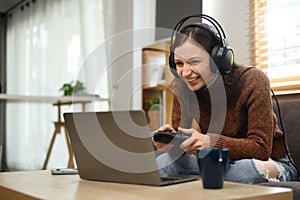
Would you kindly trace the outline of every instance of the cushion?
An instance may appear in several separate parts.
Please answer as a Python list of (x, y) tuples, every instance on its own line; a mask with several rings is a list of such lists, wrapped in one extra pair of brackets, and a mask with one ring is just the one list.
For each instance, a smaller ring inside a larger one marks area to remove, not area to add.
[[(299, 122), (300, 116), (300, 100), (283, 100), (278, 102), (280, 107), (279, 107), (285, 135), (290, 153), (298, 169), (300, 169), (300, 152), (298, 149), (298, 147), (300, 143), (300, 120)], [(279, 117), (278, 113), (278, 109), (276, 104), (274, 100), (274, 111)], [(280, 120), (279, 118), (278, 116), (278, 120)]]
[[(280, 127), (284, 131), (289, 150), (297, 168), (300, 169), (300, 152), (297, 147), (299, 146), (300, 142), (300, 100), (295, 99), (293, 100), (283, 100), (279, 101), (279, 110), (275, 100), (273, 104), (274, 111), (278, 117)], [(257, 184), (259, 185), (270, 186), (290, 188), (293, 190), (293, 200), (300, 200), (300, 181), (290, 181), (286, 182), (270, 182)], [(281, 116), (282, 123), (283, 129), (280, 123), (280, 116)]]

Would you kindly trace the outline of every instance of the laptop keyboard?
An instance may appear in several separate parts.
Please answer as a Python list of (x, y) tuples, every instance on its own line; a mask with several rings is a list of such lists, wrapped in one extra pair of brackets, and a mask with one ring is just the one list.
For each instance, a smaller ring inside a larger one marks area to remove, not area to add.
[(169, 176), (162, 176), (164, 177), (160, 177), (161, 181), (167, 181), (174, 180), (178, 180), (183, 179), (181, 177)]

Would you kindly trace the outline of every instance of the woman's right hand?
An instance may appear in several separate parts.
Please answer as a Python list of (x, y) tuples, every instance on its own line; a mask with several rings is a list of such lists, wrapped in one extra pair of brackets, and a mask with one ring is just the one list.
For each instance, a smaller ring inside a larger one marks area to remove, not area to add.
[[(157, 149), (159, 151), (167, 151), (173, 147), (175, 145), (169, 144), (167, 144), (159, 142), (155, 142), (152, 136), (152, 140), (154, 145)], [(160, 131), (163, 132), (170, 131), (174, 133), (176, 132), (174, 128), (170, 125), (168, 124), (166, 124), (162, 126), (155, 131), (154, 132)]]

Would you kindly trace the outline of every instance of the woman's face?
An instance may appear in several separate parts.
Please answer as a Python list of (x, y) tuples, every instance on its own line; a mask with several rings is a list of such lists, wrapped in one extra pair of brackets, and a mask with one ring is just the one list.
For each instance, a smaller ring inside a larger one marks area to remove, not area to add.
[(190, 40), (188, 40), (180, 46), (176, 47), (174, 53), (174, 59), (176, 66), (177, 72), (181, 79), (186, 82), (186, 83), (190, 89), (195, 91), (200, 89), (206, 82), (208, 80), (213, 76), (213, 72), (211, 71), (210, 64), (210, 55), (202, 48), (194, 43)]

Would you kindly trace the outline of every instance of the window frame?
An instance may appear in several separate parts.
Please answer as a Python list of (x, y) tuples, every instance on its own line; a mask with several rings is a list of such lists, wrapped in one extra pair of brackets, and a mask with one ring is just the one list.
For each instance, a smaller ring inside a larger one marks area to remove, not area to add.
[[(250, 61), (251, 65), (255, 66), (262, 70), (268, 75), (268, 51), (267, 28), (267, 24), (266, 20), (267, 10), (267, 0), (254, 0), (250, 2), (250, 32), (249, 36), (250, 42)], [(290, 76), (279, 78), (275, 78), (269, 77), (270, 82), (272, 90), (277, 94), (291, 94), (300, 93), (300, 74), (295, 76)]]

